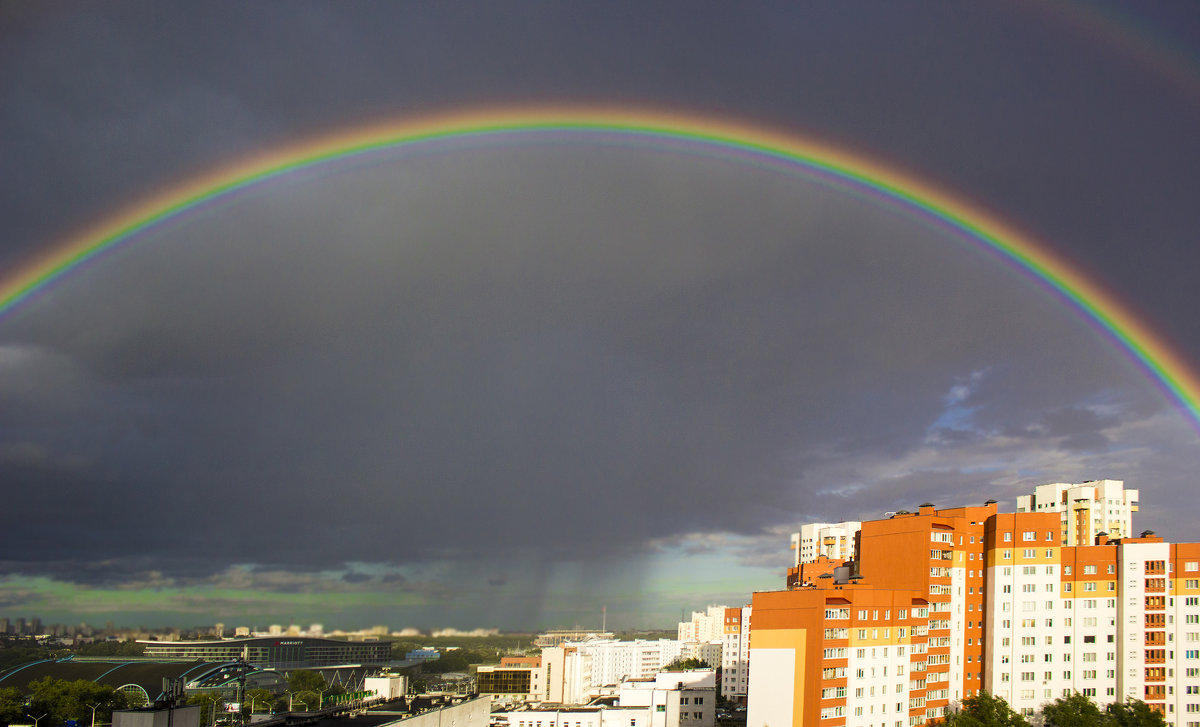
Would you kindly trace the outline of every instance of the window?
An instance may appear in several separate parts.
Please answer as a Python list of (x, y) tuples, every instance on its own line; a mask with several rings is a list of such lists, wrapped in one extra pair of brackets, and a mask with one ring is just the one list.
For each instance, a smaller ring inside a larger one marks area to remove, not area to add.
[(1006, 542), (1011, 542), (1012, 538), (1012, 533), (1010, 532), (1005, 532), (1003, 535), (1003, 541)]
[(1022, 541), (1032, 541), (1036, 540), (1036, 533), (1032, 531), (1025, 531), (1022, 535)]

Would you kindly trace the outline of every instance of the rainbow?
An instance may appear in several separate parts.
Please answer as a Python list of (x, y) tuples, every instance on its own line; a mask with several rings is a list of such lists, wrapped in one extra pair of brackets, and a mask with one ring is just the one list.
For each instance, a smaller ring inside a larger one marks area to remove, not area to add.
[(815, 140), (729, 120), (620, 108), (485, 109), (367, 125), (300, 142), (219, 168), (146, 199), (79, 234), (0, 281), (0, 320), (49, 286), (108, 251), (190, 211), (303, 168), (380, 151), (438, 141), (535, 141), (546, 138), (573, 140), (612, 139), (615, 143), (651, 145), (724, 157), (784, 170), (799, 171), (837, 186), (865, 194), (925, 218), (1005, 260), (1046, 287), (1096, 325), (1148, 375), (1200, 428), (1200, 378), (1182, 358), (1113, 296), (1027, 234), (977, 206), (895, 168)]

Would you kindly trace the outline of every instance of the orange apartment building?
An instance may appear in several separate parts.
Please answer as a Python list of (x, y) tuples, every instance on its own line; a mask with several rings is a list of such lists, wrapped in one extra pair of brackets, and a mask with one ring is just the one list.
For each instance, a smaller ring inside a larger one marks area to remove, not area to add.
[[(926, 503), (915, 513), (900, 512), (887, 519), (862, 522), (857, 560), (841, 570), (817, 563), (811, 573), (789, 570), (789, 591), (754, 594), (748, 727), (904, 727), (939, 717), (982, 689), (999, 696), (1027, 717), (1055, 698), (1079, 691), (1100, 704), (1139, 698), (1164, 713), (1170, 727), (1200, 727), (1200, 543), (1169, 544), (1152, 534), (1109, 541), (1102, 533), (1092, 546), (1064, 546), (1059, 512), (998, 513), (994, 500), (983, 505), (939, 510)], [(878, 629), (888, 629), (889, 648), (903, 646), (910, 661), (904, 694), (910, 706), (903, 715), (881, 711), (879, 669), (870, 677), (870, 659), (883, 657), (877, 642), (875, 656), (862, 652)], [(844, 631), (830, 621), (840, 599), (852, 615), (886, 613), (885, 622), (867, 627), (851, 618)], [(845, 682), (832, 680), (840, 661), (845, 652)], [(892, 607), (859, 605), (877, 601)], [(907, 642), (895, 641), (902, 628)]]
[(876, 588), (860, 580), (839, 584), (827, 577), (811, 588), (754, 594), (752, 603), (753, 623), (751, 638), (753, 669), (749, 693), (749, 724), (758, 724), (756, 714), (772, 725), (805, 725), (846, 724), (849, 716), (885, 725), (923, 723), (927, 716), (926, 657), (928, 603), (922, 592)]

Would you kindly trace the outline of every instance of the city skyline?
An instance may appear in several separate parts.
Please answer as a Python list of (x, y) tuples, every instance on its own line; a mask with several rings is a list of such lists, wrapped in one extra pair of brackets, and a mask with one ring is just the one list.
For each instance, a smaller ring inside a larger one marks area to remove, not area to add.
[[(784, 581), (790, 535), (801, 523), (872, 519), (928, 501), (945, 508), (998, 500), (1003, 512), (1039, 484), (1114, 478), (1143, 493), (1134, 527), (1193, 541), (1198, 433), (1194, 412), (1131, 358), (1130, 346), (1161, 339), (1148, 356), (1168, 380), (1196, 381), (1200, 162), (1200, 27), (1194, 7), (1171, 3), (1070, 3), (1049, 8), (986, 1), (950, 11), (919, 1), (837, 9), (816, 4), (677, 7), (665, 2), (459, 12), (431, 5), (355, 6), (319, 2), (155, 9), (120, 1), (99, 6), (56, 3), (0, 6), (0, 185), (0, 476), (6, 498), (0, 560), (0, 610), (64, 622), (386, 623), (421, 628), (595, 626), (603, 605), (611, 628), (649, 628), (710, 603), (739, 603)], [(158, 221), (18, 302), (9, 296), (69, 246), (136, 219)], [(1031, 265), (1091, 282), (1081, 301), (1014, 264), (1005, 251), (1035, 251)], [(271, 180), (203, 198), (259, 158), (291, 164)], [(446, 118), (473, 118), (481, 128), (507, 115), (560, 121), (471, 135), (449, 133)], [(319, 139), (377, 140), (364, 127), (429, 131), (345, 155)], [(1131, 316), (1107, 333), (1079, 306)], [(948, 223), (941, 209), (970, 225), (990, 219), (999, 241)], [(151, 200), (181, 202), (188, 192), (205, 202), (173, 215)], [(319, 163), (298, 163), (293, 149), (330, 151)]]

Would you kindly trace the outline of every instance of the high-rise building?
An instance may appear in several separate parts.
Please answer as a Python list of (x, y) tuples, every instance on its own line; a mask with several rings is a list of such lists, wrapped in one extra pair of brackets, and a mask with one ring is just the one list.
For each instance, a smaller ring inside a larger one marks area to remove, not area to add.
[(797, 567), (803, 564), (812, 562), (823, 556), (831, 560), (840, 561), (853, 559), (855, 555), (855, 537), (862, 524), (857, 521), (845, 521), (838, 523), (812, 523), (801, 526), (800, 531), (791, 535), (791, 548), (794, 552), (793, 559), (793, 566)]
[(989, 642), (985, 689), (1006, 699), (1017, 710), (1029, 716), (1050, 700), (1078, 691), (1100, 704), (1138, 699), (1163, 712), (1169, 724), (1185, 725), (1200, 718), (1200, 621), (1200, 543), (1169, 544), (1152, 533), (1113, 541), (1101, 535), (1096, 545), (1053, 548), (1040, 541), (1057, 535), (1058, 531), (1019, 513), (998, 516), (988, 532), (989, 558)]
[(946, 684), (934, 677), (927, 652), (929, 605), (920, 591), (878, 588), (859, 580), (834, 584), (832, 577), (805, 589), (754, 594), (752, 603), (751, 654), (752, 669), (749, 682), (747, 727), (839, 725), (919, 724), (944, 712), (926, 706), (932, 691), (935, 704), (946, 705)]
[(1123, 481), (1105, 479), (1076, 484), (1052, 483), (1037, 486), (1032, 494), (1019, 496), (1017, 502), (1017, 512), (1054, 512), (1060, 514), (1062, 545), (1084, 546), (1092, 544), (1100, 533), (1104, 531), (1111, 539), (1133, 536), (1132, 513), (1138, 511), (1139, 490), (1125, 489)]
[(723, 621), (724, 639), (722, 649), (721, 691), (724, 698), (742, 704), (746, 704), (749, 682), (749, 663), (751, 604), (740, 607), (726, 608)]
[(689, 621), (682, 621), (678, 623), (677, 633), (679, 642), (698, 642), (702, 643), (719, 642), (723, 639), (724, 627), (725, 606), (710, 605), (706, 610), (693, 612)]
[[(859, 556), (850, 568), (826, 569), (814, 578), (791, 578), (791, 590), (754, 594), (751, 633), (748, 727), (824, 724), (820, 720), (837, 718), (843, 727), (923, 725), (983, 689), (1000, 696), (1027, 717), (1055, 699), (1078, 691), (1102, 705), (1137, 698), (1160, 710), (1171, 727), (1200, 727), (1200, 581), (1200, 543), (1170, 544), (1148, 531), (1137, 537), (1111, 538), (1103, 534), (1087, 545), (1063, 545), (1062, 513), (1054, 509), (1001, 514), (992, 500), (984, 505), (938, 510), (932, 505), (862, 524)], [(908, 679), (891, 681), (900, 667)]]

